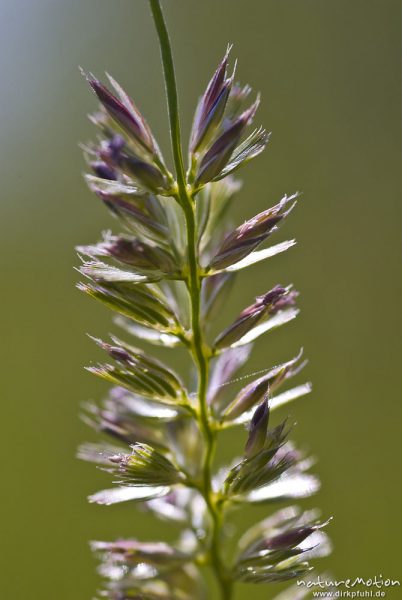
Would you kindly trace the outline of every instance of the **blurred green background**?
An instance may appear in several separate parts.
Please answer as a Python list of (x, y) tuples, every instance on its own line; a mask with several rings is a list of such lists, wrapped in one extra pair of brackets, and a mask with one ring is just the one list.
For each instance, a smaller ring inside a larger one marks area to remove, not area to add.
[[(322, 492), (304, 506), (321, 506), (324, 516), (335, 516), (329, 530), (335, 552), (318, 567), (331, 570), (338, 578), (379, 575), (400, 578), (401, 436), (402, 406), (400, 396), (401, 349), (400, 268), (401, 246), (401, 100), (402, 4), (400, 0), (203, 0), (165, 0), (166, 11), (175, 52), (184, 134), (188, 133), (196, 100), (229, 41), (235, 43), (239, 78), (263, 93), (258, 119), (274, 134), (267, 151), (240, 174), (246, 184), (236, 202), (235, 223), (276, 202), (284, 192), (303, 191), (303, 200), (274, 241), (296, 236), (300, 246), (244, 274), (222, 319), (228, 322), (237, 310), (276, 283), (293, 282), (300, 291), (302, 314), (297, 321), (259, 341), (250, 369), (261, 368), (293, 356), (302, 345), (310, 361), (306, 374), (314, 383), (314, 393), (283, 411), (299, 423), (293, 435), (319, 458), (316, 468), (323, 481)], [(110, 331), (110, 313), (75, 291), (77, 257), (73, 245), (95, 241), (113, 222), (81, 180), (84, 164), (77, 144), (95, 134), (85, 115), (94, 108), (94, 98), (77, 70), (79, 64), (101, 76), (107, 70), (126, 86), (148, 118), (165, 152), (169, 153), (165, 104), (157, 44), (146, 0), (19, 0), (0, 0), (0, 104), (2, 213), (0, 254), (2, 290), (1, 330), (2, 402), (2, 474), (1, 599), (89, 600), (99, 583), (86, 541), (124, 535), (171, 538), (175, 530), (138, 512), (132, 504), (106, 508), (86, 505), (86, 495), (109, 483), (108, 477), (74, 458), (77, 443), (95, 437), (78, 419), (80, 402), (101, 396), (106, 387), (82, 370), (97, 355), (85, 332), (101, 335)], [(271, 587), (243, 587), (236, 598), (271, 598)], [(265, 509), (250, 509), (238, 519), (243, 525), (267, 514)], [(240, 443), (236, 437), (228, 439), (233, 453)]]

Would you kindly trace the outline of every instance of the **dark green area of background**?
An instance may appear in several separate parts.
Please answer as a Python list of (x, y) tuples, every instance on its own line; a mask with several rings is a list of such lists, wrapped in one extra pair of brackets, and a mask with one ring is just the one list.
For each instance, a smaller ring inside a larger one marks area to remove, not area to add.
[[(294, 355), (303, 344), (310, 361), (307, 375), (314, 383), (314, 394), (286, 409), (298, 423), (294, 436), (320, 458), (316, 468), (324, 483), (321, 493), (304, 506), (320, 505), (325, 517), (335, 515), (329, 530), (335, 545), (333, 556), (321, 564), (340, 578), (380, 575), (401, 579), (400, 558), (400, 449), (402, 408), (400, 395), (401, 113), (402, 2), (394, 0), (303, 0), (165, 1), (176, 59), (183, 127), (187, 136), (195, 102), (229, 41), (235, 43), (239, 77), (263, 93), (258, 120), (274, 133), (267, 152), (241, 173), (246, 185), (236, 201), (235, 223), (276, 202), (284, 192), (303, 191), (303, 199), (275, 241), (296, 235), (300, 246), (262, 265), (253, 267), (236, 286), (232, 302), (220, 319), (228, 322), (237, 309), (274, 284), (293, 282), (300, 291), (301, 314), (298, 321), (258, 342), (250, 369), (263, 367)], [(95, 437), (78, 421), (79, 403), (102, 395), (106, 388), (81, 368), (98, 355), (84, 332), (101, 335), (110, 331), (110, 314), (75, 291), (74, 245), (97, 240), (100, 231), (114, 224), (80, 179), (84, 164), (77, 144), (95, 134), (84, 115), (94, 107), (94, 99), (78, 72), (78, 63), (101, 76), (106, 69), (126, 86), (146, 115), (168, 155), (167, 124), (158, 48), (145, 0), (21, 0), (0, 2), (1, 247), (2, 486), (1, 599), (89, 600), (98, 583), (86, 541), (125, 535), (152, 538), (173, 536), (171, 528), (137, 512), (133, 505), (104, 508), (86, 505), (85, 496), (110, 483), (105, 475), (73, 458), (78, 443)], [(271, 598), (272, 587), (241, 588), (236, 598)], [(244, 525), (267, 512), (249, 508), (239, 516)], [(232, 453), (239, 447), (239, 437), (229, 438)], [(400, 590), (388, 595), (397, 599)]]

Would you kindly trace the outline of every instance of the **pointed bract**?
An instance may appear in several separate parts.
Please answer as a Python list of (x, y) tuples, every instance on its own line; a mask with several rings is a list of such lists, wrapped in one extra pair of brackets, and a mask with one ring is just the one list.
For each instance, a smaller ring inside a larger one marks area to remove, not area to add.
[(245, 453), (246, 458), (250, 458), (256, 455), (263, 449), (266, 440), (269, 417), (269, 409), (268, 400), (266, 399), (256, 409), (250, 423), (249, 434), (245, 448), (244, 455)]
[(199, 102), (195, 116), (191, 134), (190, 145), (190, 152), (196, 152), (200, 147), (208, 139), (209, 134), (219, 126), (223, 117), (231, 89), (233, 78), (226, 78), (228, 59), (229, 47), (222, 61), (218, 67), (209, 83), (205, 92)]
[(279, 311), (290, 306), (294, 306), (297, 293), (287, 288), (278, 285), (265, 295), (257, 297), (254, 303), (242, 311), (236, 320), (217, 337), (214, 344), (215, 349), (219, 349), (231, 346), (240, 340), (264, 318), (275, 315)]
[(126, 485), (143, 486), (161, 486), (177, 484), (183, 480), (183, 476), (166, 457), (150, 445), (141, 443), (137, 443), (132, 446), (132, 450), (130, 454), (111, 454), (108, 458), (110, 467), (108, 471), (119, 477), (118, 483)]
[(277, 205), (267, 210), (260, 213), (240, 226), (227, 236), (210, 263), (210, 267), (217, 270), (222, 269), (241, 260), (253, 251), (277, 229), (277, 225), (288, 215), (294, 204), (288, 210), (284, 211), (287, 204), (295, 199), (297, 195), (289, 196), (285, 196)]
[(124, 131), (146, 150), (152, 154), (156, 153), (152, 135), (145, 121), (132, 101), (126, 94), (124, 102), (112, 94), (100, 81), (90, 74), (88, 75), (84, 74), (88, 82), (101, 103), (112, 118)]
[(195, 183), (197, 185), (202, 185), (219, 177), (223, 169), (229, 161), (247, 125), (251, 123), (258, 107), (259, 103), (259, 98), (255, 103), (248, 109), (241, 114), (217, 139), (208, 150), (201, 161)]
[(280, 385), (289, 378), (295, 375), (304, 367), (305, 363), (298, 364), (302, 354), (302, 350), (298, 356), (287, 362), (270, 369), (263, 375), (243, 388), (225, 410), (223, 416), (225, 421), (237, 419), (247, 411), (248, 411), (268, 393), (271, 399), (273, 392), (277, 390)]

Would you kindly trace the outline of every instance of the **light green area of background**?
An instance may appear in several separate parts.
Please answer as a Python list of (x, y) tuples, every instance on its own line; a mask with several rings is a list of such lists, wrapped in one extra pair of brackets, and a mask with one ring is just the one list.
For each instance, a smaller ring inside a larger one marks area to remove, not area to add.
[[(226, 322), (255, 295), (278, 283), (293, 282), (300, 291), (301, 318), (258, 343), (250, 371), (293, 356), (303, 344), (310, 361), (306, 374), (314, 383), (314, 394), (283, 412), (299, 423), (293, 435), (319, 458), (316, 468), (324, 483), (321, 493), (304, 506), (320, 505), (325, 517), (335, 515), (329, 531), (336, 546), (332, 557), (319, 565), (341, 578), (380, 575), (401, 579), (400, 559), (401, 319), (400, 299), (401, 215), (401, 101), (402, 3), (397, 0), (203, 0), (169, 0), (165, 1), (176, 59), (184, 131), (187, 135), (196, 99), (229, 41), (235, 43), (233, 54), (239, 57), (238, 76), (263, 93), (258, 119), (274, 134), (267, 152), (241, 173), (246, 185), (236, 202), (235, 223), (276, 202), (283, 193), (302, 189), (304, 198), (275, 241), (296, 235), (299, 247), (249, 271), (238, 284), (221, 320)], [(151, 538), (172, 537), (173, 529), (137, 512), (134, 506), (103, 508), (86, 505), (85, 496), (109, 483), (107, 476), (74, 459), (75, 447), (83, 440), (96, 438), (78, 420), (79, 404), (89, 398), (99, 398), (106, 388), (81, 369), (98, 355), (84, 332), (100, 335), (110, 331), (110, 314), (75, 291), (74, 245), (97, 240), (100, 230), (113, 225), (108, 215), (86, 189), (80, 175), (84, 165), (77, 144), (94, 134), (84, 115), (94, 107), (94, 99), (78, 72), (78, 64), (100, 75), (107, 69), (133, 94), (168, 154), (166, 114), (157, 45), (145, 0), (0, 0), (0, 75), (1, 264), (2, 470), (1, 599), (89, 600), (98, 583), (86, 540), (128, 535)], [(272, 598), (272, 587), (240, 588), (237, 598)], [(264, 509), (246, 509), (238, 520), (241, 526), (265, 515)], [(226, 440), (234, 453), (242, 440), (237, 436)], [(388, 595), (398, 599), (400, 590)]]

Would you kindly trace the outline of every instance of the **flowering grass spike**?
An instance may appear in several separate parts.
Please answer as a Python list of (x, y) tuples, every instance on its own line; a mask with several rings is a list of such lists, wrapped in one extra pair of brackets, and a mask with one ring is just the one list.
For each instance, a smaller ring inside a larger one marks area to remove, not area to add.
[[(184, 168), (173, 60), (169, 40), (159, 0), (149, 0), (160, 43), (166, 85), (174, 165), (171, 172), (146, 121), (130, 97), (111, 76), (107, 87), (92, 75), (85, 75), (101, 106), (91, 119), (98, 129), (98, 142), (85, 146), (88, 185), (110, 211), (120, 227), (120, 232), (106, 232), (98, 243), (77, 248), (81, 259), (79, 289), (114, 311), (121, 334), (108, 340), (93, 339), (105, 354), (105, 362), (88, 367), (88, 371), (112, 384), (108, 396), (99, 404), (87, 403), (83, 420), (106, 438), (101, 443), (82, 445), (78, 457), (94, 463), (111, 475), (110, 488), (93, 494), (89, 501), (103, 505), (132, 501), (159, 518), (176, 523), (182, 531), (176, 544), (129, 539), (91, 544), (101, 561), (100, 573), (105, 583), (98, 597), (113, 600), (188, 600), (216, 598), (232, 600), (236, 582), (261, 584), (306, 577), (310, 570), (310, 559), (328, 554), (331, 545), (321, 528), (325, 525), (314, 511), (304, 512), (293, 506), (274, 512), (233, 542), (227, 525), (234, 510), (250, 510), (257, 503), (270, 507), (273, 502), (304, 498), (319, 490), (318, 480), (308, 472), (313, 462), (288, 439), (291, 428), (286, 422), (275, 423), (275, 409), (311, 391), (308, 383), (277, 392), (304, 367), (300, 354), (286, 362), (266, 369), (234, 394), (229, 385), (248, 361), (255, 339), (297, 317), (297, 292), (290, 286), (277, 285), (251, 301), (230, 324), (226, 322), (214, 339), (209, 326), (220, 311), (238, 271), (272, 257), (294, 245), (294, 240), (260, 248), (285, 220), (297, 202), (297, 195), (285, 196), (273, 207), (265, 209), (231, 231), (227, 221), (231, 203), (241, 184), (231, 174), (263, 151), (270, 137), (263, 128), (253, 126), (260, 99), (251, 99), (251, 88), (237, 84), (234, 69), (229, 71), (230, 46), (219, 64), (197, 105), (188, 148), (188, 167)], [(216, 468), (214, 457), (220, 431), (240, 426), (241, 455), (230, 464)], [(181, 347), (194, 363), (196, 377), (176, 373), (169, 363), (169, 353)], [(216, 589), (207, 587), (204, 569), (208, 567), (215, 573)], [(152, 356), (152, 346), (168, 349), (163, 361)], [(297, 589), (297, 598), (308, 597), (309, 587)], [(280, 599), (296, 597), (293, 587)], [(136, 347), (138, 341), (149, 348)]]

